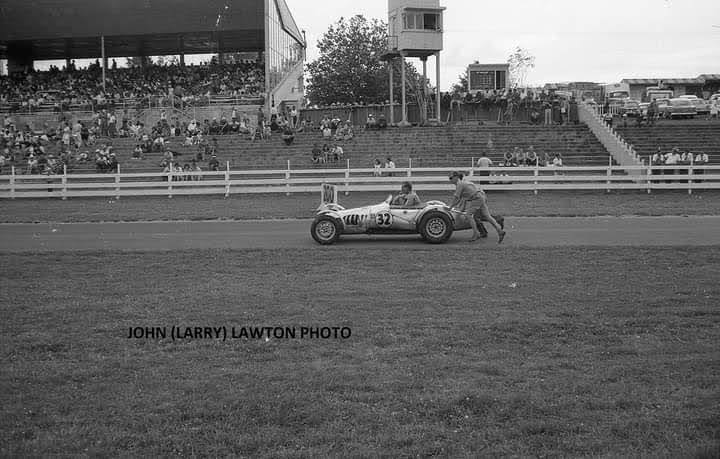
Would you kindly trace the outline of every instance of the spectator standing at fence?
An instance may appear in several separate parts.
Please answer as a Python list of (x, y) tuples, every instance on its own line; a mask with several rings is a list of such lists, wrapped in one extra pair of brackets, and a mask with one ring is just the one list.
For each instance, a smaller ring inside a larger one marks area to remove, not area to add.
[(551, 125), (552, 123), (552, 106), (550, 102), (546, 100), (543, 104), (544, 118), (544, 124), (547, 125)]
[[(488, 177), (492, 174), (489, 168), (493, 166), (493, 162), (484, 152), (477, 162), (477, 168), (479, 169), (478, 174), (483, 177)], [(486, 180), (480, 179), (481, 183), (488, 181)]]
[[(672, 151), (667, 154), (665, 158), (665, 166), (676, 166), (680, 159), (679, 149), (676, 146)], [(674, 175), (678, 172), (674, 169), (669, 167), (664, 170), (665, 175), (669, 176)], [(672, 180), (668, 177), (666, 179), (666, 183), (672, 183)]]
[(578, 105), (576, 100), (573, 96), (570, 102), (568, 107), (569, 113), (569, 121), (570, 123), (575, 125), (579, 124), (579, 118)]
[(259, 106), (256, 116), (257, 117), (256, 122), (257, 130), (261, 133), (262, 133), (264, 129), (264, 125), (265, 117), (262, 107), (263, 106)]
[(701, 152), (696, 152), (694, 159), (694, 165), (697, 166), (697, 169), (693, 169), (693, 173), (696, 175), (704, 175), (705, 171), (704, 167), (708, 165), (709, 160), (709, 156), (705, 153)]
[(376, 158), (374, 161), (373, 168), (373, 176), (378, 177), (379, 177), (383, 174), (381, 169), (382, 165), (379, 159)]
[(394, 176), (393, 170), (397, 167), (396, 166), (394, 162), (391, 158), (392, 157), (387, 157), (386, 160), (385, 165), (385, 169), (389, 169), (387, 175), (391, 177)]
[[(656, 153), (653, 154), (650, 159), (650, 164), (653, 166), (662, 166), (664, 163), (664, 158), (665, 156), (662, 152), (661, 147), (658, 147)], [(662, 175), (662, 169), (653, 168), (651, 173), (654, 175)], [(658, 183), (655, 179), (652, 183)]]

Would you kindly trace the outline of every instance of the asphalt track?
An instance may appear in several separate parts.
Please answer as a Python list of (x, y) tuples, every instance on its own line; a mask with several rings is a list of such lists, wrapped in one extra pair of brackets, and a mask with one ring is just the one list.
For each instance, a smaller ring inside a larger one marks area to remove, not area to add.
[[(320, 248), (311, 238), (309, 232), (310, 220), (263, 220), (259, 221), (186, 221), (156, 222), (0, 224), (0, 252), (38, 252), (106, 250), (115, 251), (161, 251), (191, 249), (235, 249)], [(516, 247), (591, 246), (720, 246), (720, 216), (700, 217), (515, 217), (505, 219), (508, 235), (502, 246)], [(440, 248), (449, 246), (481, 247), (497, 247), (497, 238), (491, 228), (489, 237), (469, 245), (470, 231), (456, 232), (447, 244), (434, 246), (422, 242), (418, 236), (346, 236), (330, 249), (372, 247), (412, 249)]]

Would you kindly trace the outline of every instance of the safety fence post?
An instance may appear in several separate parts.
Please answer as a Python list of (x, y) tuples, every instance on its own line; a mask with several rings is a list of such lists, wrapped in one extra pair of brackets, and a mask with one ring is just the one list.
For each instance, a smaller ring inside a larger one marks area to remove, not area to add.
[(345, 181), (345, 196), (349, 195), (349, 186), (350, 166), (349, 159), (346, 160)]
[(67, 165), (63, 163), (63, 167), (62, 188), (62, 200), (66, 200), (67, 198)]
[(116, 200), (120, 200), (120, 180), (121, 182), (120, 166), (121, 165), (117, 164), (116, 175), (115, 180), (116, 188), (115, 186), (116, 193), (116, 197), (115, 195)]
[(291, 170), (290, 161), (288, 158), (287, 163), (287, 169), (285, 174), (286, 184), (286, 196), (290, 196), (290, 184)]
[(168, 178), (167, 176), (168, 182), (168, 198), (172, 198), (173, 197), (172, 192), (172, 185), (174, 178), (174, 166), (172, 162), (170, 162), (169, 165)]
[(225, 198), (228, 198), (230, 194), (230, 166), (229, 161), (226, 161), (225, 180)]
[(10, 196), (12, 200), (13, 198), (14, 200), (16, 191), (15, 190), (15, 180), (16, 176), (15, 171), (15, 165), (11, 166), (10, 189)]

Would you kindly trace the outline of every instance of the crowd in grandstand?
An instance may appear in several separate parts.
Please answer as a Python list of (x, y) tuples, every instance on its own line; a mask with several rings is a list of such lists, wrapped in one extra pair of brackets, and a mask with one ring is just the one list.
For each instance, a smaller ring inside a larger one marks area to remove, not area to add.
[(115, 64), (107, 72), (104, 88), (101, 65), (97, 61), (86, 69), (75, 69), (74, 63), (64, 70), (53, 67), (48, 71), (0, 76), (0, 105), (11, 111), (31, 111), (38, 108), (52, 106), (55, 111), (65, 111), (71, 108), (91, 110), (109, 109), (122, 106), (140, 107), (160, 106), (206, 105), (213, 96), (256, 101), (264, 96), (264, 74), (262, 66), (254, 62), (232, 64), (188, 65), (153, 65), (118, 68)]
[[(650, 158), (650, 164), (653, 166), (684, 166), (677, 169), (670, 168), (656, 169), (651, 170), (653, 175), (675, 175), (688, 174), (689, 170), (687, 166), (703, 166), (708, 165), (710, 159), (708, 154), (700, 151), (695, 152), (687, 151), (681, 151), (677, 146), (669, 151), (665, 151), (659, 146), (656, 152)], [(693, 173), (702, 175), (705, 170), (702, 167), (693, 169)]]
[(578, 104), (574, 97), (562, 97), (556, 94), (543, 91), (537, 92), (529, 89), (525, 90), (512, 89), (507, 91), (489, 90), (481, 90), (474, 93), (446, 93), (441, 96), (441, 107), (452, 109), (465, 105), (480, 108), (486, 111), (497, 111), (497, 122), (503, 124), (510, 124), (521, 116), (533, 124), (557, 125), (566, 124), (579, 124)]

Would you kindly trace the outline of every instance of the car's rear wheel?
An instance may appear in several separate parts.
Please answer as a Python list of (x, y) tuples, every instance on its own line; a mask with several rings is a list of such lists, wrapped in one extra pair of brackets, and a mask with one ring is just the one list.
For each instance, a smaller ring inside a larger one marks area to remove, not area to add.
[(335, 219), (329, 216), (321, 216), (316, 218), (311, 226), (311, 234), (314, 240), (319, 243), (325, 245), (329, 245), (335, 243), (339, 238), (341, 231), (340, 225), (338, 223)]
[(446, 242), (451, 237), (453, 230), (451, 219), (445, 214), (438, 212), (433, 212), (422, 218), (419, 227), (419, 231), (423, 239), (428, 242), (434, 244), (438, 244)]

